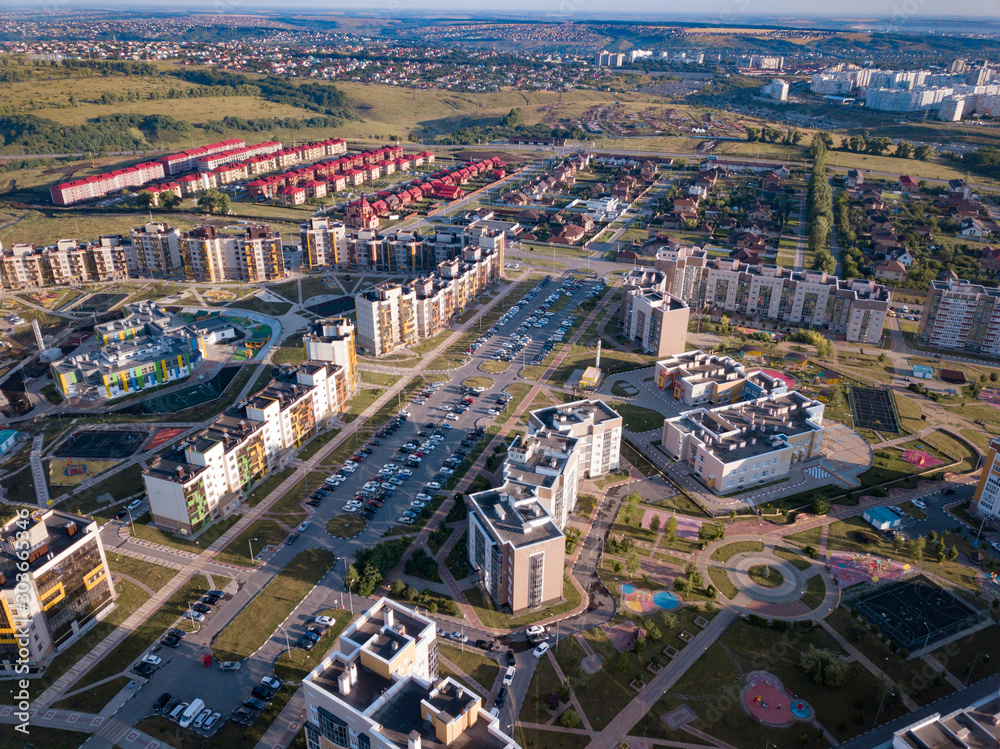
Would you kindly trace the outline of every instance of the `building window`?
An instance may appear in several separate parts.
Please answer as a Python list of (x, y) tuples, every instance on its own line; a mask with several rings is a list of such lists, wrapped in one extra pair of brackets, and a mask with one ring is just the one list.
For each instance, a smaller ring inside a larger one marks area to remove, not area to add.
[(742, 465), (741, 467), (740, 465), (740, 471), (738, 471), (742, 474), (747, 472), (747, 467), (746, 465)]
[(345, 747), (349, 747), (350, 743), (348, 735), (347, 723), (336, 716), (331, 714), (322, 708), (318, 708), (320, 730), (325, 737), (338, 746)]
[(306, 725), (305, 730), (307, 745), (307, 749), (320, 749), (321, 746), (318, 734), (314, 731), (310, 725)]

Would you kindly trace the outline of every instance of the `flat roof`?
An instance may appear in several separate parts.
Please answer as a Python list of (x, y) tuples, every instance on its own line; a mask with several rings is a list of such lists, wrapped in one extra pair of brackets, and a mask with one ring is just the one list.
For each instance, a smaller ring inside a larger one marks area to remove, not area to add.
[(546, 428), (557, 432), (569, 430), (574, 426), (590, 423), (598, 424), (611, 420), (618, 419), (622, 417), (602, 400), (598, 399), (585, 399), (564, 404), (540, 409), (530, 412), (530, 416), (534, 418)]
[(556, 525), (552, 517), (531, 492), (508, 481), (500, 487), (469, 495), (468, 499), (475, 513), (482, 518), (500, 541), (511, 544), (515, 548), (553, 539), (561, 538), (565, 535)]

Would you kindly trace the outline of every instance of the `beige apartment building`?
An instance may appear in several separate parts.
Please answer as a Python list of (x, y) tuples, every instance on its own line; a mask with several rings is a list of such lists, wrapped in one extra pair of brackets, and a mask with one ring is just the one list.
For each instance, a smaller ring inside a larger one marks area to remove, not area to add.
[(345, 234), (346, 230), (344, 223), (324, 217), (312, 217), (307, 222), (300, 224), (300, 239), (303, 256), (303, 268), (307, 270), (315, 270), (325, 267), (347, 267), (347, 262)]
[(356, 346), (356, 327), (353, 321), (344, 317), (332, 317), (315, 320), (310, 327), (310, 332), (303, 336), (306, 360), (329, 362), (339, 366), (345, 370), (347, 381), (348, 392), (352, 395), (356, 393), (359, 383)]
[(507, 607), (513, 614), (537, 608), (562, 598), (565, 552), (565, 537), (534, 488), (509, 480), (498, 488), (472, 494), (468, 498), (468, 560), (478, 574), (480, 587), (500, 606)]
[(661, 440), (662, 449), (684, 469), (715, 493), (722, 495), (751, 489), (787, 477), (793, 465), (820, 459), (825, 429), (823, 423), (824, 405), (797, 392), (791, 392), (784, 395), (708, 408), (699, 407), (665, 420)]
[(220, 234), (215, 226), (203, 225), (183, 234), (181, 242), (181, 252), (185, 277), (190, 281), (219, 282), (243, 282), (250, 283), (285, 279), (286, 274), (280, 233), (271, 231), (267, 225), (249, 227), (243, 235)]
[(302, 681), (305, 704), (304, 733), (308, 749), (519, 749), (518, 745), (501, 730), (499, 721), (484, 708), (482, 697), (452, 678), (439, 678), (436, 627), (434, 621), (397, 602), (382, 598), (341, 634), (330, 654)]
[(145, 225), (133, 228), (131, 232), (131, 239), (135, 252), (137, 265), (136, 274), (146, 276), (168, 275), (182, 272), (183, 268), (181, 253), (181, 230), (161, 222), (150, 222)]
[(661, 356), (667, 356), (685, 350), (690, 311), (686, 302), (668, 292), (647, 288), (635, 288), (624, 293), (622, 299), (621, 321), (623, 333), (628, 340), (638, 343), (643, 352)]
[(576, 401), (557, 406), (540, 409), (530, 412), (528, 422), (529, 434), (537, 434), (545, 430), (575, 439), (579, 473), (584, 478), (594, 478), (618, 471), (620, 466), (620, 449), (623, 425), (622, 417), (602, 400), (593, 399)]

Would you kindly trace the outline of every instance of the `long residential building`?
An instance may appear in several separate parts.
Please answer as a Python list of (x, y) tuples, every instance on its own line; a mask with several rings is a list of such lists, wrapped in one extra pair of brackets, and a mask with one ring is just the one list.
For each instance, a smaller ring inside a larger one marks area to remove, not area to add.
[(983, 468), (973, 499), (973, 506), (979, 516), (993, 520), (1000, 518), (1000, 437), (994, 437), (990, 442)]
[(379, 284), (356, 297), (356, 314), (359, 344), (365, 352), (375, 356), (381, 356), (398, 348), (412, 345), (441, 331), (490, 285), (500, 280), (503, 261), (503, 236), (502, 232), (492, 234), (493, 246), (469, 245), (463, 251), (461, 259), (438, 263), (436, 272), (413, 280), (406, 285), (388, 282)]
[(917, 339), (924, 346), (961, 351), (992, 357), (1000, 357), (1000, 289), (973, 284), (965, 280), (932, 280), (919, 325)]
[(398, 603), (383, 597), (340, 635), (333, 649), (303, 681), (305, 716), (302, 724), (308, 749), (519, 749), (518, 745), (501, 730), (500, 721), (485, 708), (482, 697), (451, 677), (439, 678), (436, 627), (434, 621)]
[(4, 523), (0, 532), (0, 678), (22, 678), (38, 675), (48, 667), (56, 655), (69, 647), (112, 611), (116, 595), (96, 520), (49, 508), (29, 515), (19, 515)]
[(133, 247), (119, 235), (107, 235), (90, 244), (80, 244), (74, 239), (59, 240), (56, 245), (38, 248), (31, 244), (15, 244), (10, 250), (0, 251), (0, 281), (5, 289), (38, 288), (55, 285), (72, 286), (91, 283), (124, 280), (131, 276), (129, 266), (134, 263)]
[(328, 362), (309, 361), (276, 378), (232, 412), (216, 419), (211, 426), (184, 441), (178, 449), (164, 457), (158, 457), (142, 472), (153, 520), (160, 527), (185, 535), (195, 533), (236, 510), (243, 495), (270, 471), (284, 464), (293, 450), (300, 446), (346, 407), (350, 392), (345, 368)]
[(224, 282), (254, 282), (280, 280), (286, 278), (286, 273), (280, 233), (271, 231), (269, 226), (252, 226), (242, 235), (220, 234), (214, 226), (203, 225), (183, 234), (181, 240), (181, 254), (185, 277), (191, 281)]
[(176, 274), (183, 270), (181, 247), (182, 231), (163, 222), (149, 222), (144, 225), (132, 228), (131, 239), (136, 264), (135, 275), (151, 276)]
[[(623, 426), (623, 418), (601, 399), (587, 399), (544, 408), (529, 412), (528, 425), (529, 434), (537, 434), (545, 429), (577, 440), (576, 449), (579, 455), (579, 474), (585, 478), (595, 478), (618, 471), (620, 466), (620, 448)], [(558, 517), (562, 528), (566, 519)]]
[(100, 174), (90, 176), (57, 185), (50, 188), (50, 198), (55, 205), (69, 205), (88, 200), (100, 198), (117, 191), (137, 188), (155, 180), (165, 178), (164, 165), (158, 162), (146, 162)]
[(824, 405), (794, 391), (783, 395), (717, 406), (713, 408), (699, 407), (665, 420), (660, 442), (664, 451), (714, 493), (721, 495), (748, 490), (786, 477), (794, 465), (820, 458), (825, 428), (823, 424)]
[(709, 258), (706, 249), (687, 245), (671, 245), (657, 247), (655, 267), (666, 275), (665, 290), (696, 309), (748, 315), (792, 325), (826, 330), (851, 342), (876, 343), (880, 341), (890, 301), (890, 294), (884, 285), (860, 279), (842, 279), (824, 272), (792, 270), (772, 265), (748, 265), (729, 258)]
[(223, 141), (194, 148), (185, 151), (160, 158), (159, 162), (163, 164), (165, 173), (172, 176), (193, 170), (198, 160), (208, 156), (222, 152), (245, 147), (246, 143), (241, 139), (228, 139)]

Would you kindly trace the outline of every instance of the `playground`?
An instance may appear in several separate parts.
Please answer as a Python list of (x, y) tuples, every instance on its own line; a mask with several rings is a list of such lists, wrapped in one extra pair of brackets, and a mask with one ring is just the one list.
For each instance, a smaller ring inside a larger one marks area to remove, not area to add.
[(249, 329), (249, 335), (242, 345), (236, 346), (234, 358), (237, 360), (251, 360), (265, 347), (271, 338), (271, 327), (264, 325), (258, 325)]
[(770, 672), (756, 671), (747, 675), (746, 686), (742, 693), (743, 705), (753, 718), (764, 725), (781, 728), (788, 727), (799, 721), (811, 721), (814, 715), (813, 707), (785, 688), (780, 680)]
[(885, 634), (901, 648), (912, 650), (926, 647), (970, 627), (979, 621), (982, 615), (950, 591), (939, 586), (923, 575), (918, 575), (910, 579), (894, 582), (863, 593), (845, 604), (853, 607), (870, 622), (877, 624)]
[(73, 434), (59, 446), (53, 453), (55, 457), (64, 458), (119, 459), (128, 457), (138, 450), (146, 438), (146, 432), (140, 431), (98, 430), (84, 430)]
[(48, 469), (49, 483), (54, 486), (73, 486), (104, 472), (121, 462), (116, 460), (56, 458), (48, 461)]
[(646, 509), (641, 522), (641, 527), (645, 528), (649, 528), (653, 517), (657, 515), (659, 522), (659, 529), (664, 529), (668, 520), (673, 516), (677, 518), (677, 526), (676, 537), (692, 540), (697, 540), (702, 521), (692, 517), (671, 512), (652, 510), (654, 509)]
[(849, 552), (831, 552), (827, 557), (826, 568), (834, 578), (841, 589), (860, 583), (871, 583), (894, 580), (904, 572), (910, 569), (909, 565), (869, 554)]
[(142, 402), (123, 410), (125, 413), (140, 414), (155, 414), (176, 413), (214, 400), (220, 397), (228, 385), (236, 376), (241, 367), (235, 366), (228, 366), (222, 368), (213, 378), (195, 385)]
[(672, 592), (665, 590), (652, 591), (637, 587), (630, 583), (625, 583), (620, 586), (622, 605), (631, 611), (635, 613), (647, 616), (653, 613), (658, 609), (666, 611), (670, 611), (679, 608), (681, 604), (680, 599)]
[(916, 449), (908, 449), (903, 452), (902, 457), (905, 461), (922, 468), (931, 468), (944, 463), (944, 461), (922, 450)]

